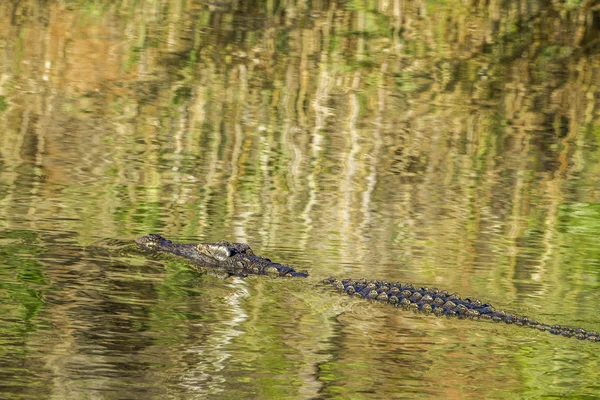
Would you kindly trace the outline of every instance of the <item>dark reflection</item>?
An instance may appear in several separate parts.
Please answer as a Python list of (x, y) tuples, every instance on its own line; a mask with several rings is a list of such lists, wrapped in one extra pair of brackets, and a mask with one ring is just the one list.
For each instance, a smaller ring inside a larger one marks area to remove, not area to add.
[[(136, 393), (160, 397), (169, 391), (168, 387), (156, 385), (154, 380), (164, 368), (178, 368), (176, 362), (159, 349), (165, 344), (169, 344), (165, 349), (181, 345), (201, 348), (208, 345), (205, 338), (218, 334), (212, 332), (214, 322), (200, 323), (204, 319), (215, 321), (214, 306), (210, 300), (194, 301), (203, 291), (199, 277), (186, 272), (179, 287), (159, 279), (165, 274), (161, 269), (137, 269), (112, 260), (119, 252), (107, 255), (105, 249), (92, 247), (84, 248), (70, 244), (66, 237), (46, 237), (46, 243), (61, 243), (40, 254), (44, 267), (43, 303), (46, 310), (36, 325), (44, 322), (51, 325), (57, 337), (44, 341), (47, 363), (44, 377), (50, 372), (54, 378), (46, 386), (54, 387), (53, 392), (68, 396), (93, 390), (109, 393), (111, 398), (129, 397), (132, 384), (136, 386)], [(190, 331), (191, 326), (182, 331), (177, 328), (185, 327), (189, 322), (198, 326)], [(25, 361), (32, 356), (24, 354)]]
[[(153, 344), (153, 337), (144, 333), (149, 332), (150, 309), (147, 307), (157, 302), (154, 284), (143, 279), (132, 279), (131, 273), (135, 274), (135, 270), (113, 262), (107, 257), (96, 257), (93, 253), (72, 245), (61, 239), (59, 245), (50, 247), (44, 254), (45, 273), (51, 283), (44, 296), (45, 303), (49, 310), (46, 316), (59, 332), (60, 336), (49, 356), (56, 383), (61, 382), (66, 387), (54, 389), (66, 395), (84, 393), (86, 389), (108, 391), (115, 398), (127, 395), (130, 385), (138, 381), (145, 381), (147, 372), (158, 365), (159, 360), (144, 359), (141, 354)], [(163, 393), (161, 389), (142, 385), (136, 391), (148, 395)]]

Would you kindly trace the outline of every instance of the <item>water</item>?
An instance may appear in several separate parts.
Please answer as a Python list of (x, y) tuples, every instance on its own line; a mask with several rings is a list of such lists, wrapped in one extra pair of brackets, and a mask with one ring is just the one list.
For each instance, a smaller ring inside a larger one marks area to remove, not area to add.
[[(99, 1), (23, 2), (0, 3), (0, 399), (372, 398), (600, 398), (599, 345), (517, 327), (431, 317), (344, 297), (318, 284), (322, 277), (366, 277), (434, 286), (484, 300), (506, 310), (547, 322), (600, 330), (600, 204), (600, 90), (600, 12), (593, 2), (404, 2), (248, 2), (154, 1), (140, 3)], [(308, 281), (261, 278), (224, 279), (192, 270), (185, 262), (138, 254), (132, 240), (151, 231), (182, 243), (223, 239), (249, 243), (256, 253), (310, 272)]]

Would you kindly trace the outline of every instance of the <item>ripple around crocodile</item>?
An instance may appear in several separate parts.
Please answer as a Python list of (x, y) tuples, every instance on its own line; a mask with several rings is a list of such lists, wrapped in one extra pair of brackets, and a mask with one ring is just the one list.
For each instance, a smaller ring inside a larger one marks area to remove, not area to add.
[[(393, 306), (433, 315), (485, 321), (503, 322), (536, 329), (558, 335), (596, 342), (600, 342), (600, 334), (582, 329), (541, 323), (527, 317), (514, 315), (496, 309), (491, 305), (472, 298), (461, 298), (458, 294), (427, 287), (416, 287), (411, 284), (362, 279), (344, 279), (326, 278), (322, 282), (351, 296), (389, 304)], [(149, 252), (170, 253), (184, 258), (196, 265), (206, 267), (214, 267), (231, 275), (245, 276), (255, 274), (284, 277), (307, 277), (308, 273), (304, 271), (296, 271), (290, 266), (274, 262), (269, 259), (255, 255), (247, 244), (221, 241), (212, 243), (188, 244), (176, 244), (156, 234), (150, 234), (137, 239), (136, 243), (142, 249)]]

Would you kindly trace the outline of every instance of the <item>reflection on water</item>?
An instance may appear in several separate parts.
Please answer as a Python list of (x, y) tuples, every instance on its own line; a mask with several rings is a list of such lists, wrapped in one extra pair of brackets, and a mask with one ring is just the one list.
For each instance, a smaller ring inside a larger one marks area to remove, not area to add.
[[(509, 326), (430, 318), (342, 297), (316, 285), (318, 276), (361, 276), (439, 286), (544, 321), (600, 330), (599, 304), (600, 161), (600, 9), (593, 1), (547, 2), (447, 2), (388, 0), (316, 3), (165, 1), (143, 3), (98, 1), (26, 2), (0, 3), (0, 330), (0, 392), (11, 398), (325, 398), (438, 397), (445, 398), (598, 396), (599, 364), (597, 345)], [(227, 240), (248, 242), (257, 253), (309, 270), (312, 280), (222, 279), (192, 271), (176, 260), (149, 259), (132, 251), (131, 240), (152, 231), (177, 240)]]

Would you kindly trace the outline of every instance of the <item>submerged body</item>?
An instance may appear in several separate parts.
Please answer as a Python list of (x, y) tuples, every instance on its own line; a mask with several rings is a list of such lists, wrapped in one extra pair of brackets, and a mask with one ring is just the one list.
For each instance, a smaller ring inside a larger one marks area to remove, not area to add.
[[(373, 300), (434, 315), (501, 322), (529, 327), (559, 335), (595, 342), (600, 342), (598, 333), (580, 328), (564, 327), (557, 325), (547, 325), (525, 317), (508, 314), (478, 300), (467, 298), (462, 299), (458, 294), (432, 288), (415, 287), (411, 284), (391, 283), (380, 281), (361, 279), (356, 280), (350, 279), (339, 280), (334, 278), (329, 278), (321, 281), (351, 296)], [(204, 267), (215, 267), (231, 275), (246, 276), (250, 274), (258, 274), (283, 277), (307, 277), (308, 273), (304, 271), (296, 271), (292, 267), (274, 262), (269, 259), (255, 255), (247, 244), (221, 241), (213, 243), (187, 244), (176, 244), (158, 235), (150, 234), (137, 239), (136, 244), (145, 251), (173, 254), (184, 258), (193, 264)]]

